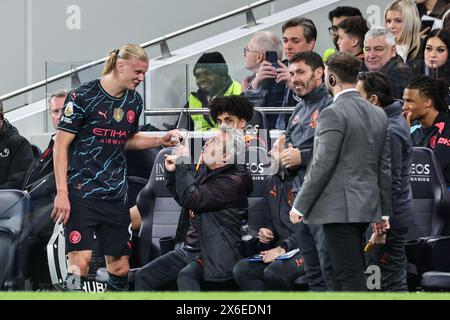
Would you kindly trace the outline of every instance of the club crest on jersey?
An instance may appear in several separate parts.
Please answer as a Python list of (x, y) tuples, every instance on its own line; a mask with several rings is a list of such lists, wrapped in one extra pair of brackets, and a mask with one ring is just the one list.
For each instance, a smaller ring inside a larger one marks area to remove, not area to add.
[(64, 115), (67, 117), (69, 117), (73, 115), (73, 101), (72, 103), (71, 101), (67, 103), (65, 108)]
[(0, 157), (4, 158), (8, 157), (10, 153), (9, 149), (5, 147), (2, 152), (1, 150), (0, 153)]
[(318, 123), (319, 111), (317, 110), (311, 115), (310, 124), (309, 126), (312, 128), (316, 128)]
[(116, 122), (121, 122), (123, 118), (124, 114), (123, 110), (120, 108), (115, 108), (114, 111), (113, 117)]
[(133, 110), (129, 110), (127, 113), (127, 120), (131, 125), (134, 122), (135, 118), (135, 112)]

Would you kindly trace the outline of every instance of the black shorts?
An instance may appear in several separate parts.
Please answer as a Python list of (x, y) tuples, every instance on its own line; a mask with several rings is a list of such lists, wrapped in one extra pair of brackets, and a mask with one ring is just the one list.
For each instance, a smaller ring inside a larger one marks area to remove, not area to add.
[(99, 241), (101, 255), (115, 256), (116, 257), (130, 255), (131, 243), (130, 225), (131, 221), (129, 211), (127, 204), (120, 201), (103, 200), (93, 199), (85, 199), (74, 196), (69, 196), (71, 208), (69, 220), (65, 227), (66, 245), (66, 252), (86, 250), (92, 250), (95, 232), (96, 241)]

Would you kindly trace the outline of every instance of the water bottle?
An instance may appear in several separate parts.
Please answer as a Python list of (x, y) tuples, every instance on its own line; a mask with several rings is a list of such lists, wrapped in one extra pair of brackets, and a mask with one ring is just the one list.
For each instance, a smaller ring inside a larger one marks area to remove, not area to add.
[(252, 240), (253, 237), (250, 232), (249, 227), (246, 221), (245, 220), (241, 222), (242, 224), (241, 228), (240, 229), (241, 237), (242, 241), (248, 241)]
[(241, 237), (241, 244), (242, 252), (244, 257), (248, 257), (253, 255), (256, 253), (257, 249), (257, 239), (251, 234), (250, 229), (247, 223), (248, 222), (244, 220), (240, 229)]

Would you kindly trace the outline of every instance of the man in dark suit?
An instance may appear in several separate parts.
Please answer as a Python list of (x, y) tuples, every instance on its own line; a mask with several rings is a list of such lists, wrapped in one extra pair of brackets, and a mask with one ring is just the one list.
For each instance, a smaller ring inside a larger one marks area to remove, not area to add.
[(370, 222), (378, 222), (379, 233), (385, 232), (389, 227), (388, 219), (391, 212), (391, 179), (389, 139), (387, 125), (387, 116), (383, 110), (376, 108), (361, 97), (355, 89), (360, 63), (356, 58), (344, 53), (338, 53), (329, 58), (325, 72), (325, 80), (327, 88), (334, 97), (334, 103), (320, 113), (314, 141), (313, 154), (304, 183), (294, 202), (290, 215), (291, 221), (296, 224), (303, 219), (305, 223), (323, 224), (325, 239), (332, 267), (333, 291), (362, 291), (367, 290), (364, 272), (365, 268), (362, 247), (362, 237)]

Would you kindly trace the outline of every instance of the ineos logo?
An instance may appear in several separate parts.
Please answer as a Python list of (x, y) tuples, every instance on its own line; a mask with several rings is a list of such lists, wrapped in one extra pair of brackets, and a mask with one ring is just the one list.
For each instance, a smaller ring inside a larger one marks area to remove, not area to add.
[(252, 174), (262, 174), (264, 169), (263, 167), (263, 163), (247, 163), (246, 166), (247, 166), (247, 170)]
[(428, 164), (422, 164), (418, 163), (416, 164), (412, 163), (411, 166), (411, 174), (414, 175), (429, 175), (430, 173), (430, 165)]
[(259, 130), (259, 125), (254, 125), (254, 126), (250, 124), (248, 124), (245, 128), (244, 130), (245, 134), (250, 135), (257, 135)]
[(164, 163), (156, 163), (156, 171), (155, 180), (158, 181), (163, 181), (165, 180), (164, 176), (165, 172), (165, 168)]

